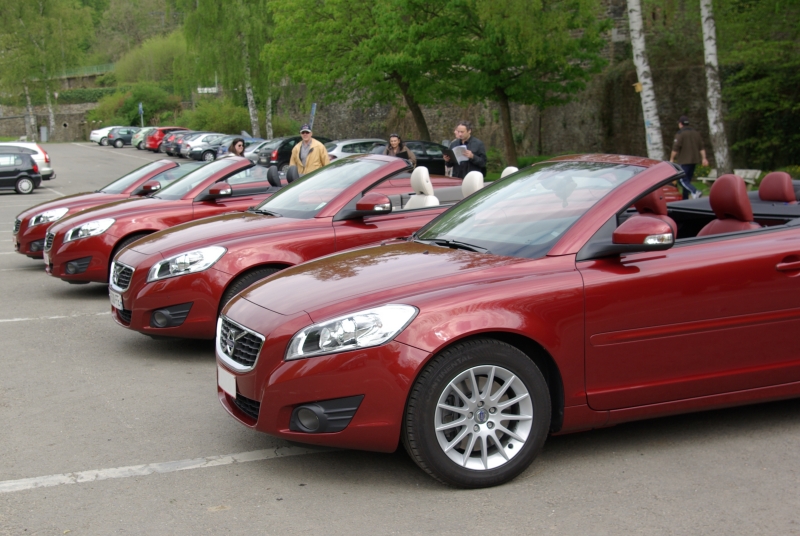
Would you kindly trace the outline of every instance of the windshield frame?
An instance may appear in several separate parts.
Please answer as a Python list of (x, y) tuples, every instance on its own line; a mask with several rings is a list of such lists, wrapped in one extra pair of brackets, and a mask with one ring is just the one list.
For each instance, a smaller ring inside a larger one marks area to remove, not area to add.
[[(190, 172), (161, 189), (148, 196), (150, 197), (168, 200), (193, 199), (208, 186), (208, 181), (213, 177), (218, 176), (212, 183), (212, 184), (225, 179), (232, 174), (240, 172), (255, 165), (247, 159), (221, 159), (210, 162)], [(178, 185), (190, 180), (196, 179), (195, 174), (202, 174), (206, 175), (193, 186), (179, 195), (175, 195), (171, 194), (170, 190), (178, 190)], [(168, 197), (162, 196), (166, 192)]]
[[(532, 259), (544, 257), (573, 226), (614, 190), (646, 170), (645, 166), (614, 162), (565, 160), (538, 163), (497, 181), (447, 210), (414, 233), (411, 239), (420, 243), (450, 247), (467, 245), (484, 251), (489, 254)], [(534, 215), (530, 209), (538, 204), (544, 211)], [(480, 213), (484, 214), (483, 223), (477, 222)], [(519, 241), (536, 235), (535, 239)]]
[[(124, 194), (126, 190), (130, 189), (136, 182), (146, 175), (154, 172), (161, 166), (166, 166), (163, 160), (157, 160), (143, 165), (137, 168), (97, 190), (98, 193), (113, 194)], [(126, 181), (125, 186), (119, 189), (109, 190), (112, 186), (124, 180)], [(164, 168), (153, 176), (156, 176), (162, 172), (177, 166), (177, 165)], [(145, 172), (145, 168), (150, 168)], [(131, 178), (132, 174), (136, 176)]]

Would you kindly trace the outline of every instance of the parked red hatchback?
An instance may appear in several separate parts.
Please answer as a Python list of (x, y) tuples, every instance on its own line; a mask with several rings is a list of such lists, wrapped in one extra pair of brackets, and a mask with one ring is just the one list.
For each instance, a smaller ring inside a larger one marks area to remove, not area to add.
[(249, 160), (239, 157), (229, 157), (216, 162), (206, 164), (166, 187), (144, 198), (123, 200), (86, 210), (58, 221), (48, 230), (45, 241), (44, 259), (47, 273), (69, 282), (107, 282), (110, 262), (116, 252), (126, 245), (150, 233), (189, 221), (232, 211), (240, 211), (258, 203), (277, 189), (270, 186), (266, 179), (266, 169), (254, 166)]
[(161, 146), (166, 134), (176, 131), (184, 131), (189, 129), (182, 127), (169, 126), (171, 127), (158, 127), (153, 130), (147, 135), (145, 143), (146, 148), (154, 152), (158, 152), (162, 151)]
[[(169, 160), (159, 160), (145, 165), (123, 176), (95, 192), (88, 192), (71, 195), (36, 205), (17, 215), (14, 224), (14, 246), (16, 251), (29, 257), (39, 259), (43, 258), (44, 242), (47, 229), (55, 222), (69, 214), (73, 214), (82, 210), (129, 197), (139, 197), (150, 193), (155, 189), (165, 186), (198, 167), (195, 163), (181, 165)], [(144, 187), (149, 181), (156, 181), (152, 184)]]
[[(394, 157), (364, 155), (339, 160), (308, 175), (286, 187), (244, 214), (226, 214), (189, 223), (154, 233), (123, 250), (116, 256), (111, 272), (110, 293), (114, 318), (120, 325), (149, 335), (214, 339), (220, 307), (249, 285), (282, 269), (328, 254), (377, 241), (410, 235), (444, 210), (447, 205), (439, 204), (404, 210), (418, 181), (428, 181), (439, 201), (451, 205), (464, 196), (462, 180), (443, 177), (428, 178), (427, 169), (419, 168), (412, 174), (408, 162)], [(483, 185), (480, 181), (471, 183), (474, 190)]]
[(731, 176), (715, 183), (705, 209), (701, 200), (678, 201), (667, 208), (660, 188), (681, 174), (672, 164), (639, 158), (596, 155), (562, 158), (535, 165), (490, 186), (442, 214), (415, 234), (411, 240), (352, 250), (287, 269), (239, 294), (221, 312), (216, 343), (219, 400), (229, 413), (246, 426), (293, 441), (389, 452), (401, 441), (418, 465), (437, 479), (456, 486), (481, 487), (501, 484), (520, 474), (539, 453), (548, 434), (587, 430), (632, 420), (800, 396), (800, 352), (795, 340), (800, 324), (797, 301), (800, 261), (800, 207), (785, 204), (767, 218), (754, 217), (742, 179)]

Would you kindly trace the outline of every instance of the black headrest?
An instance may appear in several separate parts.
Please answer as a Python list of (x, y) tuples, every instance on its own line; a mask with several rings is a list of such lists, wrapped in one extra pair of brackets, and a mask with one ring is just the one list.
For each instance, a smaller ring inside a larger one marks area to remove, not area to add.
[(267, 173), (267, 179), (271, 186), (277, 187), (281, 187), (280, 175), (277, 166), (269, 166)]
[(299, 173), (296, 166), (289, 166), (286, 173), (286, 178), (288, 183), (290, 184), (296, 180), (300, 178)]

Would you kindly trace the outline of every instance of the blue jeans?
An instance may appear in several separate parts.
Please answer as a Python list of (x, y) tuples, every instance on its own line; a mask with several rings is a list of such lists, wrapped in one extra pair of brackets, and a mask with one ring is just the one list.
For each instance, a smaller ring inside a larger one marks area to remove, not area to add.
[(696, 164), (682, 164), (681, 167), (684, 172), (685, 176), (679, 182), (683, 189), (682, 196), (683, 199), (688, 199), (690, 194), (693, 194), (697, 192), (697, 190), (691, 183), (695, 170)]

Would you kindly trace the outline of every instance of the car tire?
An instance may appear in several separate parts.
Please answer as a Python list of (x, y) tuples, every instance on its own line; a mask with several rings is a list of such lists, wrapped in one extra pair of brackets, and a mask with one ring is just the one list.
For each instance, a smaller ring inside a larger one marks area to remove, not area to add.
[(28, 177), (20, 177), (16, 182), (15, 187), (15, 191), (19, 194), (27, 195), (32, 193), (35, 188), (34, 182)]
[(279, 172), (285, 174), (290, 166), (290, 164), (289, 163), (285, 163), (280, 165), (279, 166)]
[(109, 259), (109, 273), (110, 271), (110, 266), (117, 254), (124, 248), (137, 240), (146, 236), (151, 233), (138, 233), (128, 237), (117, 243), (113, 250), (112, 254)]
[(123, 148), (124, 144), (123, 140), (115, 140), (113, 145), (114, 145), (115, 148)]
[(208, 162), (216, 160), (215, 159), (215, 154), (211, 151), (207, 151), (203, 153), (202, 152), (201, 160)]
[(99, 145), (104, 146), (108, 146), (108, 141), (107, 137), (103, 137), (98, 143)]
[(139, 142), (136, 146), (137, 150), (143, 150), (143, 148), (144, 142)]
[(220, 312), (228, 302), (237, 294), (248, 287), (261, 280), (280, 271), (280, 268), (257, 268), (236, 278), (230, 286), (225, 291), (220, 301), (219, 310)]
[[(403, 421), (402, 439), (406, 450), (419, 467), (443, 483), (462, 488), (481, 488), (499, 485), (510, 481), (526, 469), (542, 449), (550, 427), (551, 405), (548, 385), (534, 361), (520, 350), (506, 343), (492, 339), (477, 339), (459, 343), (438, 355), (421, 372), (410, 393)], [(509, 399), (517, 402), (507, 406)], [(491, 378), (491, 387), (486, 389)]]
[(165, 151), (165, 149), (162, 142), (162, 144), (159, 144), (155, 152), (160, 153), (164, 153)]

